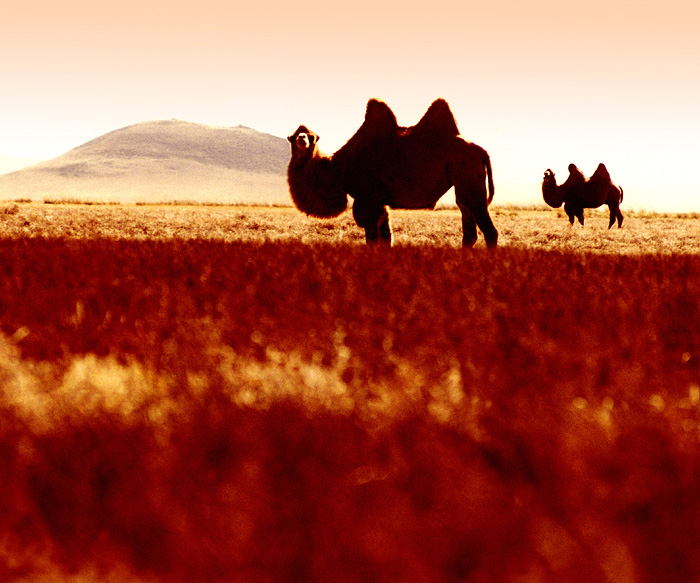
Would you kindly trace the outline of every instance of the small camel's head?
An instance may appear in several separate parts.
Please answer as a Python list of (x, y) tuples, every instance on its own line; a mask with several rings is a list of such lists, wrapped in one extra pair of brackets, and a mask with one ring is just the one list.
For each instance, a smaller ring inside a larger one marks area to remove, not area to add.
[(303, 157), (307, 155), (312, 155), (315, 150), (319, 137), (305, 126), (301, 125), (292, 135), (287, 138), (291, 145), (293, 157)]
[(548, 205), (554, 208), (559, 208), (563, 203), (563, 199), (556, 183), (555, 173), (551, 169), (547, 169), (544, 174), (542, 186), (543, 198)]

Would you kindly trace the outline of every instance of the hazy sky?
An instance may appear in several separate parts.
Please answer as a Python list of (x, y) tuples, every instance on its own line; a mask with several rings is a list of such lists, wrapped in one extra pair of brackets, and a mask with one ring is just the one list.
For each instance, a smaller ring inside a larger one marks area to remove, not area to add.
[(590, 0), (586, 3), (563, 0), (421, 0), (297, 0), (180, 0), (156, 1), (12, 0), (15, 4), (3, 7), (0, 19), (0, 156), (49, 159), (104, 133), (140, 121), (172, 118), (223, 126), (243, 125), (284, 137), (304, 122), (321, 136), (320, 147), (330, 153), (343, 144), (361, 124), (367, 99), (376, 96), (388, 102), (403, 125), (413, 125), (437, 96), (447, 98), (464, 136), (484, 146), (492, 155), (497, 199), (503, 202), (541, 202), (541, 176), (548, 166), (564, 181), (568, 162), (575, 162), (588, 176), (602, 160), (625, 193), (623, 208), (700, 211), (700, 4), (695, 0)]

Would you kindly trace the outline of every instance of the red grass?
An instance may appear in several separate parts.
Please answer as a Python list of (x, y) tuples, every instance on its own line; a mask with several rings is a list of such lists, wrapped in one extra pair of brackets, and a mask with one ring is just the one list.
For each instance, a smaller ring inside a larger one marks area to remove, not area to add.
[(0, 579), (11, 581), (268, 581), (694, 581), (700, 574), (700, 469), (697, 457), (700, 411), (700, 257), (588, 255), (501, 248), (492, 253), (436, 247), (378, 249), (350, 246), (270, 243), (55, 241), (0, 241), (0, 516)]

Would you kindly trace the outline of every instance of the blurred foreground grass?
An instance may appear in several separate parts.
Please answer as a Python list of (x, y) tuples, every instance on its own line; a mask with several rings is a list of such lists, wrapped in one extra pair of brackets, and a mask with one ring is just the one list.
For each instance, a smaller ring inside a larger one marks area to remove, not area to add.
[(700, 255), (619, 255), (546, 251), (515, 246), (492, 251), (423, 246), (369, 249), (361, 245), (317, 243), (19, 238), (0, 241), (0, 475), (0, 579), (8, 581), (126, 581), (211, 582), (358, 581), (582, 581), (647, 582), (696, 581), (700, 574)]

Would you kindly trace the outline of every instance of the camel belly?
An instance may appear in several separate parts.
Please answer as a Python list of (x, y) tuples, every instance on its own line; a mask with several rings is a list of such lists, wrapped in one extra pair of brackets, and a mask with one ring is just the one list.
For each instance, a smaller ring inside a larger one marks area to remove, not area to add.
[(420, 196), (414, 197), (404, 196), (392, 198), (386, 205), (393, 209), (404, 209), (413, 210), (424, 209), (429, 210), (434, 209), (438, 201), (444, 193), (437, 196)]
[(387, 194), (387, 206), (396, 209), (433, 209), (440, 198), (452, 187), (452, 183), (446, 171), (427, 177), (422, 172), (415, 175), (411, 173), (395, 175), (393, 179), (386, 179), (382, 180), (384, 189)]

